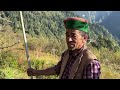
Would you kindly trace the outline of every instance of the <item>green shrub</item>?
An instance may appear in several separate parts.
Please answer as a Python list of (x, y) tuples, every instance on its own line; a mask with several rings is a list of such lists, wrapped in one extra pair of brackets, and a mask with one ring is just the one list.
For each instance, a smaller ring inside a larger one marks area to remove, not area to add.
[(43, 69), (44, 67), (45, 61), (43, 60), (39, 60), (35, 59), (37, 60), (31, 60), (31, 66), (38, 70), (39, 69)]
[(37, 39), (32, 39), (28, 41), (28, 48), (31, 50), (36, 50), (37, 49), (39, 44)]
[(4, 79), (5, 78), (5, 74), (1, 69), (0, 71), (0, 79)]
[(13, 51), (2, 51), (0, 54), (0, 67), (3, 68), (10, 67), (17, 68), (18, 66), (18, 61), (17, 63), (18, 58), (17, 54), (12, 52)]

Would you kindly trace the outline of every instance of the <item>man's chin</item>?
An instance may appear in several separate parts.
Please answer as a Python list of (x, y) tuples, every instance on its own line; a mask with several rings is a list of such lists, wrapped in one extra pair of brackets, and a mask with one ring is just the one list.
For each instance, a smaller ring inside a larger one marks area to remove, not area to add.
[(72, 51), (76, 49), (72, 47), (68, 47), (68, 50), (72, 50)]

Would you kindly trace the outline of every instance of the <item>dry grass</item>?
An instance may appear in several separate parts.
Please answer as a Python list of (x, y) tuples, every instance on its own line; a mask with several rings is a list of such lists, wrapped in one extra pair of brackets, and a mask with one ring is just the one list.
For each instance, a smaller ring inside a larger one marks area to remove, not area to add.
[[(98, 50), (95, 48), (91, 47), (91, 51), (96, 55), (101, 63), (101, 77), (99, 78), (104, 79), (120, 79), (120, 51), (116, 52), (109, 51), (107, 48), (102, 48), (99, 50)], [(17, 45), (15, 49), (15, 46), (14, 49), (8, 49), (10, 50), (17, 54), (19, 56), (18, 58), (18, 62), (20, 67), (13, 68), (9, 67), (5, 68), (6, 69), (1, 69), (2, 73), (6, 74), (5, 75), (4, 78), (9, 79), (27, 79), (31, 78), (27, 76), (26, 69), (28, 68), (27, 63), (27, 61), (25, 51), (22, 46), (19, 46), (20, 49), (17, 50), (16, 48), (18, 48)], [(56, 55), (52, 55), (48, 53), (46, 53), (39, 51), (29, 51), (30, 57), (30, 59), (32, 63), (32, 67), (35, 68), (37, 65), (38, 69), (45, 69), (55, 65), (60, 59), (61, 58)], [(58, 79), (58, 77), (56, 76), (44, 76), (41, 78), (46, 79)]]
[[(115, 66), (109, 65), (101, 64), (101, 71), (102, 75), (101, 73), (101, 79), (120, 79), (120, 68), (119, 70), (118, 72), (114, 67)], [(119, 69), (120, 67), (119, 68), (118, 66)]]

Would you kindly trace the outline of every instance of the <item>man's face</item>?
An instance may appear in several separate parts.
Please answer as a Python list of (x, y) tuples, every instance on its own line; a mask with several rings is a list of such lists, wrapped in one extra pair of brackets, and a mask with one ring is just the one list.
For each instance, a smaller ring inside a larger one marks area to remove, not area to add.
[(70, 50), (80, 49), (84, 44), (87, 39), (86, 38), (81, 36), (80, 31), (78, 30), (67, 29), (66, 32), (66, 40), (69, 51)]

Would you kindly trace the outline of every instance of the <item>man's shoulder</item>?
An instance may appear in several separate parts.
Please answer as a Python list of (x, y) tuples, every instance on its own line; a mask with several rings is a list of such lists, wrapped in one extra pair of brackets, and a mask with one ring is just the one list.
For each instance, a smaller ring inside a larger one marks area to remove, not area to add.
[(99, 62), (99, 61), (95, 55), (93, 54), (91, 50), (87, 49), (85, 50), (84, 51), (83, 56), (82, 60), (83, 59), (82, 61), (86, 63), (86, 65), (93, 64), (98, 64)]
[(83, 57), (90, 60), (95, 60), (93, 59), (97, 60), (97, 57), (93, 54), (91, 50), (87, 49), (85, 49), (83, 53)]

